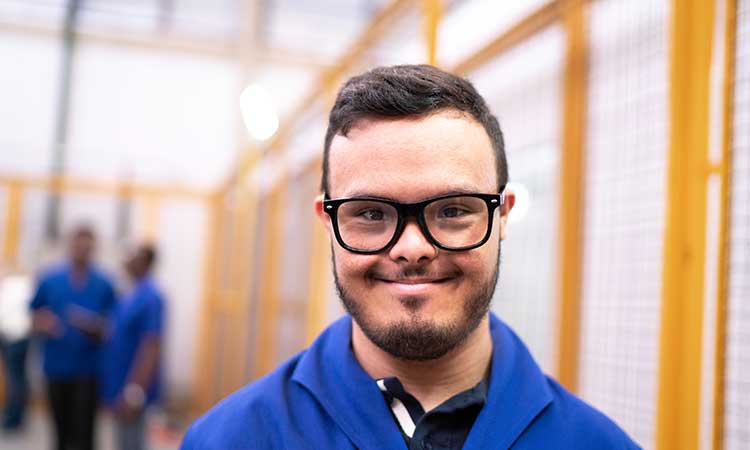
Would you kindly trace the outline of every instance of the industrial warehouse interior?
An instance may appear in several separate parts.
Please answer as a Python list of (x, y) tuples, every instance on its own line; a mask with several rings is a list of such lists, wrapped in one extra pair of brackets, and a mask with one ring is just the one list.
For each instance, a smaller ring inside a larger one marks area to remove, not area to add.
[[(518, 334), (544, 372), (607, 416), (645, 450), (750, 450), (750, 129), (750, 0), (0, 0), (0, 342), (5, 349), (24, 342), (22, 364), (26, 381), (23, 419), (0, 430), (0, 450), (56, 449), (43, 345), (35, 332), (39, 289), (49, 268), (65, 262), (82, 232), (94, 244), (93, 263), (111, 282), (114, 298), (128, 298), (135, 250), (154, 249), (153, 281), (163, 298), (163, 319), (153, 327), (160, 335), (160, 396), (146, 411), (143, 427), (148, 449), (178, 450), (189, 425), (228, 395), (263, 376), (310, 345), (323, 330), (346, 313), (334, 284), (331, 250), (336, 241), (315, 214), (329, 113), (343, 82), (378, 66), (429, 64), (470, 80), (502, 127), (514, 200), (491, 310)], [(116, 449), (117, 411), (101, 403), (96, 409), (95, 448)], [(17, 389), (9, 350), (3, 350), (0, 406), (11, 404)]]

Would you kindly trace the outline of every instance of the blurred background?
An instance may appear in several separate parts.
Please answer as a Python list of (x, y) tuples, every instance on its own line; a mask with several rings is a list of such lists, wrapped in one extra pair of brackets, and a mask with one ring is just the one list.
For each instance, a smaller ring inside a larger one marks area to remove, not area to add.
[[(0, 0), (0, 276), (31, 283), (43, 267), (64, 257), (66, 235), (77, 223), (89, 223), (98, 232), (98, 264), (119, 280), (126, 247), (139, 242), (153, 242), (161, 255), (155, 272), (168, 303), (164, 342), (165, 395), (161, 407), (149, 417), (148, 434), (152, 448), (176, 449), (185, 426), (219, 400), (307, 346), (320, 330), (343, 313), (332, 284), (328, 239), (313, 215), (312, 200), (318, 193), (322, 147), (329, 110), (340, 82), (373, 66), (427, 62), (469, 77), (497, 115), (505, 134), (511, 178), (517, 194), (493, 309), (521, 335), (544, 370), (618, 422), (644, 449), (750, 449), (750, 165), (750, 0), (212, 0)], [(0, 435), (2, 449), (43, 449), (50, 445), (39, 353), (33, 346), (26, 360), (33, 394), (26, 426), (21, 434)], [(100, 448), (110, 448), (108, 416), (101, 414)]]

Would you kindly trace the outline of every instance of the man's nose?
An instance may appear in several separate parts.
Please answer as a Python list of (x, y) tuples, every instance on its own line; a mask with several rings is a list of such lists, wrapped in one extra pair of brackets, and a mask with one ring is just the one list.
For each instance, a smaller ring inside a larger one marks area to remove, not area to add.
[(389, 253), (390, 258), (397, 262), (408, 262), (412, 263), (429, 261), (435, 258), (437, 254), (437, 248), (425, 236), (416, 220), (410, 218), (406, 223), (404, 228), (396, 243), (390, 248)]

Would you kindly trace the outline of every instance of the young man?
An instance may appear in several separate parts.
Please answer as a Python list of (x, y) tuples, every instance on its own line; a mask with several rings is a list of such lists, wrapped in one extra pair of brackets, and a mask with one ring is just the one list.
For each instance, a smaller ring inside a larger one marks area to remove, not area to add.
[(502, 134), (497, 121), (470, 82), (429, 66), (400, 66), (375, 69), (349, 80), (340, 91), (330, 114), (324, 149), (322, 193), (314, 207), (332, 237), (335, 283), (349, 315), (332, 324), (309, 348), (274, 371), (226, 399), (192, 426), (183, 442), (183, 449), (550, 449), (632, 449), (639, 448), (614, 423), (543, 375), (520, 339), (489, 310), (499, 271), (500, 243), (507, 235), (507, 217), (514, 203), (514, 193), (504, 190), (508, 177)]
[(101, 393), (104, 401), (114, 412), (116, 428), (116, 445), (121, 450), (145, 450), (145, 415), (147, 407), (158, 399), (160, 387), (160, 361), (164, 314), (164, 300), (151, 275), (157, 252), (151, 245), (142, 245), (126, 260), (125, 269), (133, 284), (130, 293), (121, 299), (114, 313), (112, 323), (104, 348), (101, 369)]
[(81, 226), (74, 230), (69, 247), (69, 262), (48, 271), (41, 277), (30, 306), (32, 311), (32, 330), (43, 343), (43, 370), (47, 380), (48, 396), (56, 433), (56, 445), (59, 450), (72, 449), (91, 450), (94, 445), (94, 426), (97, 397), (96, 373), (99, 360), (99, 351), (106, 327), (107, 318), (115, 303), (114, 289), (108, 277), (93, 267), (92, 258), (95, 246), (95, 236), (93, 230), (85, 226)]

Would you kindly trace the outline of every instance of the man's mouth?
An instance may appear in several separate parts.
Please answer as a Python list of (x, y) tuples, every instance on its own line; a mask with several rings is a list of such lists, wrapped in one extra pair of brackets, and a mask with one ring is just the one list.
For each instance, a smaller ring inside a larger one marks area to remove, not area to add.
[(457, 275), (441, 275), (437, 276), (422, 276), (396, 277), (378, 276), (374, 277), (375, 282), (379, 284), (388, 291), (399, 298), (404, 297), (413, 297), (430, 296), (434, 293), (441, 291), (452, 284), (458, 277)]
[(391, 284), (416, 285), (436, 284), (443, 283), (452, 279), (456, 277), (431, 277), (430, 278), (424, 277), (393, 278), (387, 278), (375, 277), (375, 280)]

